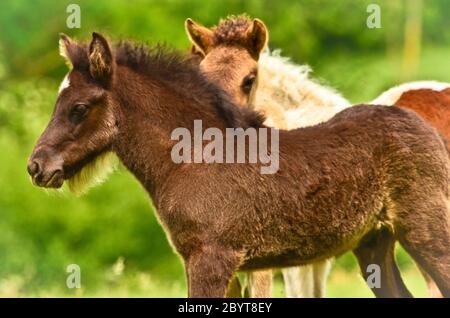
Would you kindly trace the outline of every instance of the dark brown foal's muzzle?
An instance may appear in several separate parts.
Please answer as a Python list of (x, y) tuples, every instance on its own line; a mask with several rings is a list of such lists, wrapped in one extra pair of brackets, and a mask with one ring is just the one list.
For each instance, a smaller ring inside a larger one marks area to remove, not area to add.
[(37, 146), (29, 159), (27, 168), (28, 172), (32, 178), (33, 184), (37, 186), (49, 188), (59, 188), (63, 185), (64, 181), (63, 161), (61, 156), (54, 151), (50, 147), (44, 146)]

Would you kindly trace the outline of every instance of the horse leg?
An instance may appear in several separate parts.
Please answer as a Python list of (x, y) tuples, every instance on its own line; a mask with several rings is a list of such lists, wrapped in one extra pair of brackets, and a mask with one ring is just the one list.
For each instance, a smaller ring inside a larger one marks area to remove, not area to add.
[[(421, 208), (417, 207), (414, 214), (408, 213), (408, 218), (405, 217), (399, 220), (398, 233), (400, 243), (411, 256), (423, 271), (429, 275), (438, 287), (443, 297), (450, 297), (450, 200), (444, 195), (433, 200), (423, 201), (429, 203)], [(406, 215), (405, 211), (402, 215)], [(413, 209), (410, 204), (410, 209)]]
[(434, 281), (431, 277), (420, 265), (416, 264), (421, 273), (425, 280), (427, 285), (428, 293), (431, 298), (442, 298), (442, 294), (440, 292), (438, 287)]
[(188, 293), (189, 297), (203, 298), (208, 297), (220, 298), (225, 297), (229, 284), (240, 263), (240, 258), (238, 254), (232, 251), (227, 251), (220, 247), (213, 246), (215, 247), (204, 247), (202, 250), (192, 254), (186, 261), (186, 270), (188, 282)]
[(235, 275), (232, 279), (227, 289), (226, 298), (242, 298), (242, 287), (239, 280), (237, 276)]
[(313, 265), (303, 265), (305, 266), (291, 267), (282, 269), (282, 273), (286, 292), (286, 297), (291, 298), (313, 298), (314, 296)]
[(324, 298), (325, 296), (325, 291), (327, 279), (330, 272), (332, 261), (330, 260), (325, 260), (320, 262), (312, 264), (313, 268), (313, 272), (314, 292), (314, 297), (317, 298)]
[(255, 271), (248, 273), (248, 293), (251, 298), (268, 298), (272, 297), (272, 270), (265, 270), (263, 271)]
[(376, 297), (387, 298), (408, 298), (412, 297), (411, 293), (407, 289), (402, 279), (395, 261), (395, 237), (386, 229), (382, 229), (371, 232), (363, 238), (360, 244), (353, 252), (357, 258), (362, 275), (366, 281), (371, 274), (367, 272), (368, 265), (377, 264), (380, 268), (380, 288), (370, 288)]

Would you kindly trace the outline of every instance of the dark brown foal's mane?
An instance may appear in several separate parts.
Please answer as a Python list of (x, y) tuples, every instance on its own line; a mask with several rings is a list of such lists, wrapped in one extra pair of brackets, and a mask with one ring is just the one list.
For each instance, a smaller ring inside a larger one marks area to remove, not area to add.
[(234, 105), (230, 98), (221, 88), (207, 80), (203, 74), (199, 71), (198, 65), (191, 63), (191, 56), (175, 50), (164, 45), (158, 44), (154, 46), (148, 46), (128, 41), (120, 41), (113, 48), (117, 65), (121, 65), (129, 68), (137, 73), (151, 78), (171, 87), (175, 88), (183, 94), (189, 94), (191, 86), (186, 86), (187, 82), (215, 96), (213, 104), (216, 112), (225, 122), (227, 127), (241, 127), (245, 128), (250, 127), (262, 127), (265, 119), (262, 114), (252, 110), (238, 107)]

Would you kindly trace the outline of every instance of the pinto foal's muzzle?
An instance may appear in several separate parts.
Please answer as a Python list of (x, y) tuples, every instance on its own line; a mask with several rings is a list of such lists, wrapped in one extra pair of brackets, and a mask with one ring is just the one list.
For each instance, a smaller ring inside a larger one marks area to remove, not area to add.
[(59, 188), (63, 185), (64, 181), (63, 161), (61, 156), (54, 151), (48, 146), (37, 146), (28, 161), (27, 170), (30, 175), (32, 179), (33, 184), (37, 186), (49, 188)]

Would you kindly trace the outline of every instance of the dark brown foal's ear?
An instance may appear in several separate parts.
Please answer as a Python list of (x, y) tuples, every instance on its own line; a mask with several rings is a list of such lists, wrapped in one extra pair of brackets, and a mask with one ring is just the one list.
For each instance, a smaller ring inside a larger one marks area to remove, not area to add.
[(89, 70), (91, 75), (94, 79), (100, 83), (105, 86), (109, 86), (111, 82), (113, 73), (114, 66), (114, 62), (111, 49), (107, 40), (103, 36), (98, 33), (94, 32), (92, 35), (92, 40), (89, 46)]
[(88, 62), (86, 53), (83, 48), (64, 33), (60, 33), (59, 48), (60, 55), (65, 58), (67, 64), (68, 64), (69, 68), (73, 68), (86, 66)]
[(268, 31), (265, 25), (262, 21), (258, 19), (254, 19), (253, 24), (251, 28), (248, 32), (248, 48), (250, 53), (255, 59), (259, 59), (260, 54), (266, 46), (268, 42)]
[(211, 49), (213, 45), (213, 32), (209, 29), (193, 21), (192, 19), (188, 18), (185, 22), (185, 29), (188, 36), (190, 40), (197, 50), (205, 56)]

